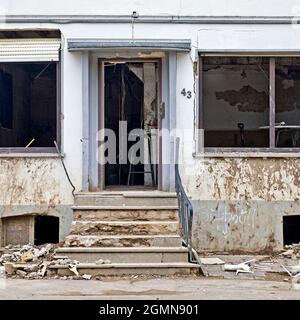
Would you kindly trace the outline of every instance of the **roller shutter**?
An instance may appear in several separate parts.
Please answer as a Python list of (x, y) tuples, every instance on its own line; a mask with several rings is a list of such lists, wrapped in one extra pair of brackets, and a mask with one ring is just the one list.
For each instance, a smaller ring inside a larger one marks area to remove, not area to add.
[(48, 38), (36, 39), (21, 38), (17, 39), (0, 39), (0, 62), (34, 62), (41, 61), (45, 62), (49, 61), (59, 61), (59, 53), (61, 42), (61, 40), (57, 38)]

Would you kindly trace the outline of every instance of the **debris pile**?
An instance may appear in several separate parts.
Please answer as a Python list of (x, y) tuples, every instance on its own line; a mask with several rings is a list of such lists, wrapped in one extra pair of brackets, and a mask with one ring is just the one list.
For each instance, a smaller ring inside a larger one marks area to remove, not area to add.
[(293, 259), (300, 259), (300, 243), (298, 244), (286, 245), (285, 247), (286, 251), (284, 251), (281, 255), (286, 258)]
[(14, 247), (12, 246), (8, 246), (4, 248), (8, 251), (0, 256), (0, 265), (3, 265), (8, 262), (18, 262), (22, 263), (31, 262), (31, 261), (35, 262), (41, 259), (42, 258), (47, 258), (53, 250), (53, 246), (52, 244), (48, 244), (40, 249), (30, 244), (21, 247), (19, 246)]
[[(55, 245), (50, 244), (40, 247), (39, 247), (30, 244), (22, 246), (13, 246), (9, 245), (2, 250), (3, 254), (0, 253), (0, 266), (4, 266), (6, 275), (14, 278), (39, 279), (46, 277), (64, 278), (66, 279), (70, 278), (75, 279), (83, 279), (90, 280), (92, 276), (84, 274), (82, 277), (77, 270), (78, 261), (70, 259), (66, 256), (59, 256), (55, 254)], [(57, 276), (56, 271), (50, 268), (53, 266), (65, 266), (77, 277), (61, 277)]]

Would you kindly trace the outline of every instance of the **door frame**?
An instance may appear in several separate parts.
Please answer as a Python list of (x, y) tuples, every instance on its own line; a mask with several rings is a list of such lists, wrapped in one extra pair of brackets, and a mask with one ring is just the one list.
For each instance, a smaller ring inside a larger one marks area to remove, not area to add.
[[(162, 58), (99, 58), (98, 61), (98, 132), (103, 131), (105, 124), (105, 92), (104, 88), (105, 84), (105, 77), (104, 66), (106, 62), (114, 61), (122, 63), (126, 62), (131, 63), (142, 63), (151, 62), (157, 64), (158, 79), (157, 102), (157, 110), (158, 122), (157, 129), (160, 131), (162, 128), (162, 118), (161, 114), (162, 96)], [(157, 161), (158, 163), (156, 176), (157, 178), (157, 183), (156, 190), (162, 190), (162, 139), (160, 134), (157, 140)], [(105, 190), (106, 186), (105, 183), (105, 165), (103, 160), (104, 154), (98, 154), (99, 158), (98, 167), (98, 186), (101, 191)], [(98, 142), (98, 150), (101, 150), (100, 146), (103, 141), (103, 135)], [(123, 186), (120, 186), (121, 189)], [(126, 186), (124, 186), (125, 190)]]

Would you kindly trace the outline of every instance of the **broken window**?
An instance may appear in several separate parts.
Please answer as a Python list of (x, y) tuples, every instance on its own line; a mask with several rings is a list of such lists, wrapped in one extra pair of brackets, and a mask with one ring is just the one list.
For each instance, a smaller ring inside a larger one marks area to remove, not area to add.
[(53, 147), (53, 142), (56, 138), (57, 123), (56, 125), (57, 97), (56, 89), (57, 81), (57, 68), (56, 63), (0, 63), (0, 147), (25, 147), (31, 142), (30, 147)]
[(13, 85), (12, 76), (9, 74), (0, 69), (0, 89), (1, 87), (0, 94), (0, 125), (4, 128), (8, 129), (12, 129), (13, 125)]
[(276, 84), (275, 88), (276, 96), (275, 100), (276, 108), (276, 124), (275, 128), (276, 132), (276, 146), (286, 148), (300, 147), (299, 141), (300, 127), (300, 58), (293, 57), (295, 58), (276, 58)]
[(268, 109), (268, 60), (264, 58), (230, 57), (203, 57), (203, 95), (204, 139), (206, 147), (267, 147), (269, 142), (268, 139), (268, 130), (261, 129), (268, 125), (269, 114)]
[(300, 147), (299, 141), (300, 119), (300, 80), (300, 58), (278, 58), (237, 56), (233, 57), (223, 56), (201, 56), (199, 72), (200, 104), (200, 129), (204, 129), (204, 146), (214, 148), (275, 148), (286, 147), (295, 148)]
[(59, 96), (57, 91), (58, 85), (58, 71), (60, 40), (60, 32), (48, 30), (47, 31), (39, 30), (13, 31), (0, 31), (0, 45), (1, 49), (0, 54), (0, 148), (31, 148), (54, 148), (54, 141), (59, 141), (59, 132), (57, 122)]

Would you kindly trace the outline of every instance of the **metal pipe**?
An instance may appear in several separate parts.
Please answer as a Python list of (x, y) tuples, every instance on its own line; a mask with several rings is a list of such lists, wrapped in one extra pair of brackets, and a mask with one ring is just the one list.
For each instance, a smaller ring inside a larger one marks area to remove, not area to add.
[[(174, 16), (170, 15), (154, 16), (148, 16), (140, 16), (135, 19), (135, 24), (140, 23), (163, 23), (186, 24), (300, 24), (300, 17), (290, 16)], [(5, 23), (50, 23), (59, 24), (82, 23), (132, 23), (132, 15), (5, 15)]]

